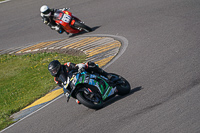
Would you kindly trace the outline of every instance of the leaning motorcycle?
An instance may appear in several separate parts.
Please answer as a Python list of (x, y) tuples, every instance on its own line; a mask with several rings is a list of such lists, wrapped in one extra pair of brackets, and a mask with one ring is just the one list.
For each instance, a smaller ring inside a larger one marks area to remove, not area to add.
[(130, 85), (126, 79), (121, 76), (117, 75), (118, 74), (111, 73), (109, 73), (113, 75), (113, 81), (111, 81), (107, 78), (101, 75), (97, 74), (93, 74), (85, 71), (81, 72), (76, 72), (70, 71), (67, 76), (62, 74), (61, 74), (59, 78), (63, 81), (64, 85), (63, 89), (68, 101), (69, 101), (70, 97), (72, 97), (76, 99), (82, 104), (89, 108), (94, 109), (99, 109), (103, 107), (104, 102), (113, 97), (117, 95), (115, 94), (121, 95), (125, 95), (129, 93), (130, 91)]
[(67, 33), (71, 33), (73, 34), (78, 33), (82, 31), (90, 32), (93, 30), (88, 26), (83, 23), (85, 22), (83, 22), (79, 19), (76, 17), (72, 15), (72, 13), (67, 10), (62, 10), (64, 11), (58, 10), (54, 13), (53, 21), (54, 20), (58, 25), (62, 25), (61, 26)]

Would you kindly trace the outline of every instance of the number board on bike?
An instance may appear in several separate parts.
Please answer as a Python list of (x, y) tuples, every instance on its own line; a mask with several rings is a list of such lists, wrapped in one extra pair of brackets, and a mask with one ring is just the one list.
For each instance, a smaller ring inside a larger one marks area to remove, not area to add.
[(66, 14), (64, 14), (62, 18), (62, 22), (63, 20), (64, 22), (69, 23), (71, 19), (71, 16)]

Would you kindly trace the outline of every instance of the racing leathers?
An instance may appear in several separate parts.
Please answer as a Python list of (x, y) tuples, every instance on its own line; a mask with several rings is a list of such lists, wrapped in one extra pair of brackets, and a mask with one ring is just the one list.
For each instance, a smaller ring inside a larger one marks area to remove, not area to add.
[[(62, 26), (54, 22), (56, 21), (53, 20), (54, 14), (57, 10), (63, 10), (61, 11), (65, 10), (69, 10), (67, 8), (63, 8), (61, 9), (50, 9), (51, 11), (51, 15), (49, 16), (47, 16), (42, 13), (41, 14), (42, 19), (43, 23), (49, 26), (52, 30), (56, 30), (59, 34), (62, 34), (64, 31), (65, 30), (61, 27)], [(68, 34), (67, 31), (66, 33)]]
[(58, 74), (54, 76), (54, 80), (57, 84), (58, 85), (61, 87), (63, 87), (64, 84), (59, 77), (61, 73), (62, 74), (65, 75), (65, 79), (67, 79), (67, 76), (69, 72), (73, 70), (77, 71), (81, 71), (85, 70), (90, 73), (97, 73), (106, 77), (109, 79), (113, 78), (112, 77), (111, 75), (106, 72), (102, 69), (98, 67), (95, 63), (90, 61), (91, 62), (88, 62), (84, 64), (85, 63), (76, 64), (69, 62), (68, 62), (63, 65), (61, 65), (61, 69), (59, 73)]

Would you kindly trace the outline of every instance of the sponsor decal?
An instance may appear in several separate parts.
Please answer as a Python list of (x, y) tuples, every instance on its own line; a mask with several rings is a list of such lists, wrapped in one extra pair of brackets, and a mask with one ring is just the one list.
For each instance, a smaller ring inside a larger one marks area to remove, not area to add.
[(90, 77), (91, 78), (95, 79), (97, 76), (93, 74), (91, 74)]
[(84, 83), (88, 83), (89, 81), (89, 76), (86, 76), (84, 82)]
[(75, 75), (72, 82), (73, 85), (75, 85), (77, 81), (77, 77)]
[(83, 78), (81, 76), (79, 79), (79, 82), (82, 82)]
[(114, 87), (114, 89), (113, 87), (108, 95), (108, 97), (112, 95), (116, 92), (116, 87)]

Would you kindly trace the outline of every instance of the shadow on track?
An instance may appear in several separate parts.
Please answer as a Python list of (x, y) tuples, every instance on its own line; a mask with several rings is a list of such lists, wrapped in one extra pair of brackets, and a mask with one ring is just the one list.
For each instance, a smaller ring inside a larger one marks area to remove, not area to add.
[(105, 106), (109, 106), (109, 105), (114, 103), (117, 102), (117, 101), (129, 96), (133, 94), (138, 91), (142, 90), (143, 89), (142, 86), (138, 86), (140, 87), (137, 87), (133, 89), (131, 89), (129, 94), (122, 96), (120, 96), (118, 95), (112, 98), (105, 102), (103, 108), (107, 107)]
[[(81, 31), (83, 32), (78, 32), (80, 33), (70, 35), (69, 37), (73, 37), (87, 33), (86, 31)], [(93, 27), (91, 32), (92, 32), (101, 27), (102, 26), (97, 26)]]

